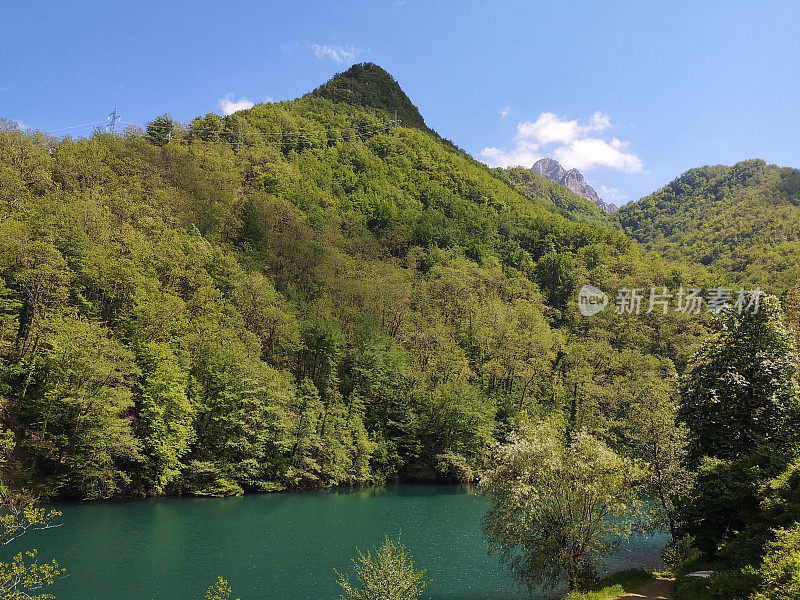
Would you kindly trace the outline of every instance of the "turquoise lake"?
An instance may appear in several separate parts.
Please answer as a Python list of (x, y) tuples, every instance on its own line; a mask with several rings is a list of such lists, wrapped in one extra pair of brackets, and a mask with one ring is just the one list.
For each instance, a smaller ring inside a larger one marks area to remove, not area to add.
[[(332, 600), (339, 597), (335, 571), (348, 572), (357, 548), (368, 550), (382, 543), (385, 534), (401, 539), (414, 558), (417, 568), (425, 569), (430, 583), (427, 590), (432, 600), (518, 600), (543, 597), (519, 589), (494, 556), (488, 556), (479, 521), (487, 506), (483, 498), (466, 488), (454, 486), (399, 485), (317, 492), (265, 494), (223, 499), (175, 498), (108, 503), (65, 504), (57, 507), (63, 511), (61, 528), (31, 533), (2, 549), (5, 557), (29, 547), (38, 547), (42, 559), (56, 558), (70, 573), (49, 590), (60, 600), (176, 600), (203, 599), (205, 590), (222, 574), (241, 600)], [(608, 565), (614, 569), (632, 566), (656, 567), (665, 536), (640, 536), (618, 550)]]

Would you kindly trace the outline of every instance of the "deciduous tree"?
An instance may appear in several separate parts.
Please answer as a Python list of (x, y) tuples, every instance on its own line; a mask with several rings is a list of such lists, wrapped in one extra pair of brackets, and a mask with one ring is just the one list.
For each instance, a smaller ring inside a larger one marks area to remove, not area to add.
[(496, 466), (481, 479), (481, 487), (487, 493), (491, 506), (484, 519), (484, 529), (491, 552), (497, 552), (522, 583), (532, 587), (536, 585), (552, 586), (556, 582), (566, 580), (571, 590), (580, 589), (593, 572), (594, 563), (616, 540), (628, 535), (633, 527), (631, 513), (637, 497), (633, 467), (600, 441), (583, 432), (577, 433), (571, 441), (565, 443), (563, 433), (553, 423), (543, 422), (512, 436), (510, 443), (497, 449)]

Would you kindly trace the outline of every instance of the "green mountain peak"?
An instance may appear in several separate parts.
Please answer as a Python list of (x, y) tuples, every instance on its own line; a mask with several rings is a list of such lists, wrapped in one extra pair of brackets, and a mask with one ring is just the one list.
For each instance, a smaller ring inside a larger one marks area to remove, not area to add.
[(314, 90), (309, 95), (324, 97), (333, 101), (383, 110), (392, 113), (396, 112), (403, 125), (425, 129), (425, 121), (417, 108), (411, 101), (391, 74), (374, 63), (360, 63), (350, 67), (347, 71), (337, 74), (327, 82)]

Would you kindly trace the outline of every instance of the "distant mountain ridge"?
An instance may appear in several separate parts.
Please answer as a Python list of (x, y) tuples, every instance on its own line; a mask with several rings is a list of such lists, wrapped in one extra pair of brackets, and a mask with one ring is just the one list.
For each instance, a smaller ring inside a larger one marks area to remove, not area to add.
[(753, 287), (758, 286), (773, 293), (783, 293), (795, 286), (800, 279), (800, 170), (768, 164), (762, 159), (750, 159), (730, 166), (718, 165), (691, 169), (652, 194), (621, 208), (615, 215), (625, 232), (636, 241), (670, 259), (705, 265), (714, 273), (730, 278), (733, 283)]
[(577, 220), (594, 222), (612, 226), (616, 223), (614, 216), (597, 205), (587, 198), (574, 192), (557, 181), (553, 181), (525, 167), (512, 167), (508, 168), (495, 170), (511, 185), (530, 199), (547, 201)]
[(551, 158), (544, 158), (537, 161), (531, 168), (532, 171), (552, 181), (554, 181), (566, 187), (573, 192), (586, 198), (605, 211), (611, 213), (617, 210), (616, 206), (606, 202), (601, 199), (594, 188), (585, 181), (584, 177), (577, 169), (565, 170), (558, 161)]

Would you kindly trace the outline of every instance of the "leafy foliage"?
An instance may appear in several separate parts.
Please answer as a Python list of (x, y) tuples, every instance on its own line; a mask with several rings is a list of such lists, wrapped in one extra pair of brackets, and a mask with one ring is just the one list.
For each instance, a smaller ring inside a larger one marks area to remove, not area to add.
[(748, 598), (759, 589), (777, 598), (797, 595), (780, 596), (783, 590), (792, 590), (794, 539), (789, 532), (800, 519), (797, 497), (797, 452), (800, 447), (797, 419), (800, 402), (797, 385), (798, 362), (794, 334), (784, 325), (784, 315), (776, 297), (763, 297), (758, 314), (727, 315), (720, 321), (720, 331), (705, 343), (686, 379), (680, 412), (689, 427), (692, 459), (699, 467), (694, 485), (681, 503), (679, 511), (684, 530), (693, 535), (699, 548), (708, 555), (721, 557), (724, 566), (711, 580), (708, 590), (710, 597)]
[(530, 169), (519, 167), (512, 167), (505, 169), (497, 169), (498, 175), (508, 179), (509, 183), (519, 190), (525, 195), (533, 199), (540, 199), (549, 200), (556, 207), (563, 210), (565, 214), (569, 214), (590, 221), (600, 222), (606, 225), (614, 224), (613, 218), (605, 211), (600, 208), (591, 201), (573, 192), (564, 186), (549, 180), (539, 175)]
[(791, 600), (800, 596), (800, 524), (795, 524), (790, 530), (782, 529), (776, 532), (775, 538), (768, 546), (762, 563), (759, 569), (759, 574), (763, 581), (758, 592), (753, 596), (753, 600)]
[(346, 72), (338, 74), (325, 84), (314, 90), (311, 94), (339, 102), (343, 102), (363, 107), (368, 107), (385, 110), (390, 113), (396, 111), (399, 118), (405, 126), (421, 128), (425, 127), (424, 121), (418, 110), (395, 80), (390, 74), (374, 63), (360, 63), (349, 68)]
[(585, 589), (594, 572), (594, 561), (612, 544), (629, 533), (635, 524), (630, 509), (636, 498), (633, 467), (598, 440), (581, 431), (566, 443), (552, 423), (545, 422), (512, 438), (510, 444), (499, 449), (495, 468), (487, 472), (480, 483), (493, 504), (485, 518), (485, 530), (491, 551), (499, 553), (521, 581), (531, 587), (537, 584), (551, 585), (566, 578), (571, 590)]
[(387, 537), (374, 557), (369, 551), (365, 554), (359, 551), (357, 559), (353, 560), (356, 577), (359, 583), (359, 587), (354, 586), (346, 575), (340, 575), (338, 583), (343, 590), (342, 600), (418, 600), (424, 591), (426, 584), (424, 571), (415, 569), (413, 561), (399, 541), (395, 542)]
[(760, 444), (767, 444), (777, 448), (786, 447), (789, 441), (796, 438), (800, 415), (800, 388), (798, 384), (798, 357), (794, 337), (783, 321), (783, 313), (776, 297), (763, 297), (757, 314), (728, 312), (719, 326), (719, 333), (704, 344), (687, 378), (682, 394), (680, 416), (687, 424), (691, 433), (691, 452), (695, 458), (703, 456), (733, 460), (749, 455)]
[(228, 582), (222, 577), (219, 575), (217, 581), (209, 587), (205, 594), (205, 600), (229, 600), (232, 594), (232, 590)]
[[(7, 546), (28, 532), (59, 526), (52, 522), (62, 514), (58, 511), (46, 509), (36, 506), (35, 502), (21, 492), (15, 492), (10, 489), (8, 476), (10, 455), (14, 443), (7, 430), (3, 429), (0, 438), (0, 467), (2, 474), (0, 481), (0, 546)], [(61, 568), (55, 560), (43, 563), (37, 561), (37, 549), (17, 552), (8, 562), (0, 560), (0, 598), (11, 600), (49, 600), (54, 597), (48, 593), (39, 594), (40, 590), (53, 584), (55, 580), (65, 575), (65, 569)]]

